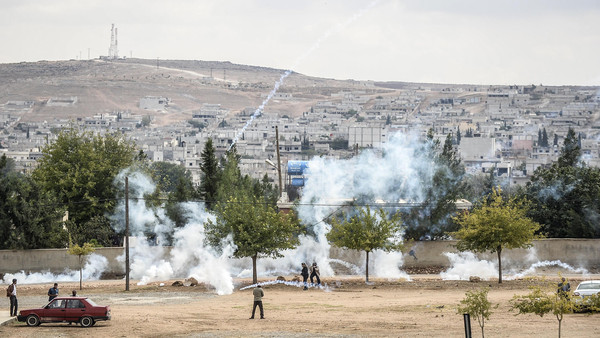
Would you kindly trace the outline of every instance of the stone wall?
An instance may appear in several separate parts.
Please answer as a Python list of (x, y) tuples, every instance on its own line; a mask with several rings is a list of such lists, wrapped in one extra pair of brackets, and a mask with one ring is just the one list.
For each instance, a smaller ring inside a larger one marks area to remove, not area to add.
[[(550, 261), (559, 260), (574, 267), (584, 267), (591, 270), (600, 268), (600, 240), (592, 239), (545, 239), (543, 240), (535, 241), (532, 249), (522, 249), (506, 250), (502, 252), (503, 267), (527, 267), (537, 261)], [(66, 249), (43, 249), (41, 250), (0, 250), (0, 274), (24, 271), (28, 273), (48, 271), (54, 273), (63, 273), (65, 269), (78, 270), (78, 257), (67, 254)], [(424, 267), (433, 266), (450, 267), (450, 260), (444, 253), (449, 252), (454, 253), (458, 252), (453, 246), (455, 241), (426, 241), (422, 242), (414, 242), (406, 251), (404, 255), (404, 267)], [(111, 248), (97, 248), (96, 253), (106, 257), (108, 261), (108, 268), (104, 273), (111, 274), (124, 274), (124, 263), (117, 260), (118, 256), (124, 255), (124, 248), (118, 247)], [(360, 267), (364, 266), (365, 253), (333, 247), (330, 252), (330, 257), (354, 264)], [(497, 255), (487, 253), (478, 255), (479, 259), (485, 259), (496, 262)], [(408, 251), (412, 248), (417, 259), (408, 255)], [(170, 248), (163, 248), (168, 256)]]

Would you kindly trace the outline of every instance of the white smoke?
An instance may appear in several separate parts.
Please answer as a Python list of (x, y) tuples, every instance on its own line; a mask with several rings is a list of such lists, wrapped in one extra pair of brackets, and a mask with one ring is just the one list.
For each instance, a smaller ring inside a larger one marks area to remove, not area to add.
[(299, 56), (290, 69), (285, 71), (274, 85), (274, 87), (259, 107), (255, 111), (249, 120), (236, 135), (228, 149), (229, 150), (236, 144), (239, 138), (255, 119), (261, 116), (264, 108), (267, 104), (277, 92), (279, 88), (283, 83), (284, 81), (302, 61), (316, 50), (321, 44), (324, 41), (334, 33), (339, 32), (362, 16), (379, 2), (378, 0), (372, 2), (342, 23), (329, 30), (318, 39), (312, 46)]
[(480, 260), (471, 252), (452, 253), (446, 252), (443, 254), (446, 255), (450, 261), (451, 267), (447, 270), (440, 273), (440, 277), (444, 280), (469, 280), (469, 276), (477, 276), (484, 280), (488, 280), (498, 276), (498, 271), (497, 266), (495, 263), (485, 260)]
[[(166, 215), (163, 208), (151, 208), (147, 206), (144, 196), (154, 192), (155, 186), (151, 179), (142, 173), (126, 170), (118, 175), (116, 182), (124, 182), (124, 176), (128, 177), (131, 198), (129, 202), (129, 221), (132, 236), (137, 239), (130, 249), (130, 276), (134, 279), (138, 279), (141, 286), (150, 282), (168, 280), (174, 278), (184, 278), (193, 277), (200, 282), (213, 286), (218, 294), (231, 294), (233, 290), (232, 278), (229, 272), (229, 257), (233, 254), (234, 248), (230, 243), (223, 246), (224, 250), (219, 254), (213, 249), (204, 245), (205, 236), (204, 231), (204, 223), (210, 219), (214, 220), (214, 216), (204, 210), (203, 204), (190, 202), (180, 204), (181, 209), (188, 222), (184, 227), (175, 229), (173, 223)], [(116, 224), (124, 223), (125, 202), (118, 204), (115, 215)], [(169, 254), (166, 247), (160, 246), (172, 234), (173, 245)], [(146, 239), (148, 233), (155, 235), (159, 245), (151, 245)], [(124, 256), (120, 256), (119, 260), (124, 262)], [(118, 225), (117, 230), (124, 228)]]
[[(422, 180), (429, 181), (435, 171), (435, 165), (422, 149), (423, 145), (416, 135), (406, 135), (398, 133), (391, 137), (380, 152), (373, 150), (366, 150), (358, 156), (345, 160), (322, 158), (315, 158), (309, 162), (301, 199), (298, 209), (300, 219), (311, 226), (316, 236), (315, 240), (308, 240), (300, 245), (298, 250), (302, 251), (308, 245), (321, 266), (321, 273), (326, 276), (330, 276), (334, 273), (329, 263), (329, 252), (330, 246), (326, 239), (326, 235), (330, 230), (330, 226), (327, 222), (329, 216), (334, 213), (346, 203), (358, 197), (364, 197), (370, 202), (379, 200), (396, 205), (402, 202), (421, 202), (424, 198), (424, 192), (421, 184)], [(403, 265), (402, 255), (398, 253), (387, 254), (375, 253), (373, 265), (374, 275), (379, 277), (400, 278), (409, 277), (399, 268)], [(388, 213), (395, 209), (387, 209)]]
[[(12, 279), (17, 279), (19, 284), (32, 284), (43, 283), (66, 282), (75, 282), (80, 280), (79, 270), (67, 270), (60, 274), (54, 274), (50, 272), (26, 273), (23, 271), (16, 273), (8, 273), (4, 274), (4, 278), (0, 281), (4, 284), (12, 283)], [(87, 256), (86, 261), (82, 269), (82, 280), (98, 280), (103, 272), (108, 266), (108, 261), (105, 257), (95, 253), (93, 253)]]

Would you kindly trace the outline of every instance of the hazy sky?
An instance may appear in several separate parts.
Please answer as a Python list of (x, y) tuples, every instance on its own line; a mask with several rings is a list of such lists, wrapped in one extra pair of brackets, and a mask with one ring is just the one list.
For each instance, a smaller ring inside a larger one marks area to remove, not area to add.
[(600, 1), (594, 0), (381, 0), (377, 1), (341, 0), (314, 1), (306, 0), (61, 0), (0, 0), (0, 40), (2, 44), (0, 63), (46, 60), (85, 59), (107, 54), (110, 43), (110, 27), (113, 22), (118, 29), (119, 55), (127, 57), (227, 61), (244, 64), (294, 70), (307, 75), (343, 79), (488, 84), (600, 85)]

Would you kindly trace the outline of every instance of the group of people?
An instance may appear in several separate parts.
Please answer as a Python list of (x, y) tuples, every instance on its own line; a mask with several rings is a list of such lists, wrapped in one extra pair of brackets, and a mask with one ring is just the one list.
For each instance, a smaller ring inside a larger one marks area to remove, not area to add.
[[(316, 262), (314, 262), (311, 267), (310, 270), (310, 280), (311, 284), (314, 284), (314, 279), (316, 276), (317, 284), (318, 285), (320, 285), (320, 274), (319, 269)], [(302, 263), (301, 277), (302, 276), (303, 277), (304, 289), (305, 290), (309, 289), (308, 288), (307, 281), (309, 277), (309, 269), (306, 263)]]
[[(18, 310), (17, 286), (17, 279), (13, 279), (11, 284), (7, 287), (7, 297), (9, 297), (10, 306), (9, 311), (11, 317), (17, 316)], [(58, 283), (54, 283), (53, 287), (48, 290), (48, 301), (51, 301), (59, 295)], [(73, 297), (77, 296), (77, 291), (73, 289), (72, 294)]]
[[(317, 285), (321, 285), (319, 269), (315, 261), (309, 269), (306, 263), (301, 263), (302, 267), (301, 274), (303, 278), (304, 290), (308, 289), (307, 279), (310, 277), (311, 284), (314, 284), (314, 280), (316, 277)], [(264, 319), (264, 310), (262, 300), (264, 296), (264, 291), (261, 285), (259, 283), (253, 290), (253, 295), (254, 299), (252, 313), (251, 317), (248, 319), (254, 319), (256, 310), (258, 306), (260, 313), (260, 319)], [(310, 269), (310, 275), (309, 274)]]

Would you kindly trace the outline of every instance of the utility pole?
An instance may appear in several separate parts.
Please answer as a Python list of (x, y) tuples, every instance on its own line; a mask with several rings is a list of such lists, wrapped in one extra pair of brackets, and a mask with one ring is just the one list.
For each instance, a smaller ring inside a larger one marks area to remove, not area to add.
[(128, 192), (128, 177), (125, 177), (125, 223), (126, 227), (125, 234), (126, 259), (125, 261), (126, 265), (126, 291), (129, 291), (130, 264), (129, 259), (129, 215)]
[(279, 144), (279, 140), (278, 127), (276, 126), (276, 140), (277, 160), (277, 167), (279, 182), (279, 198), (283, 197), (282, 196), (283, 189), (282, 185), (281, 166), (280, 153)]

